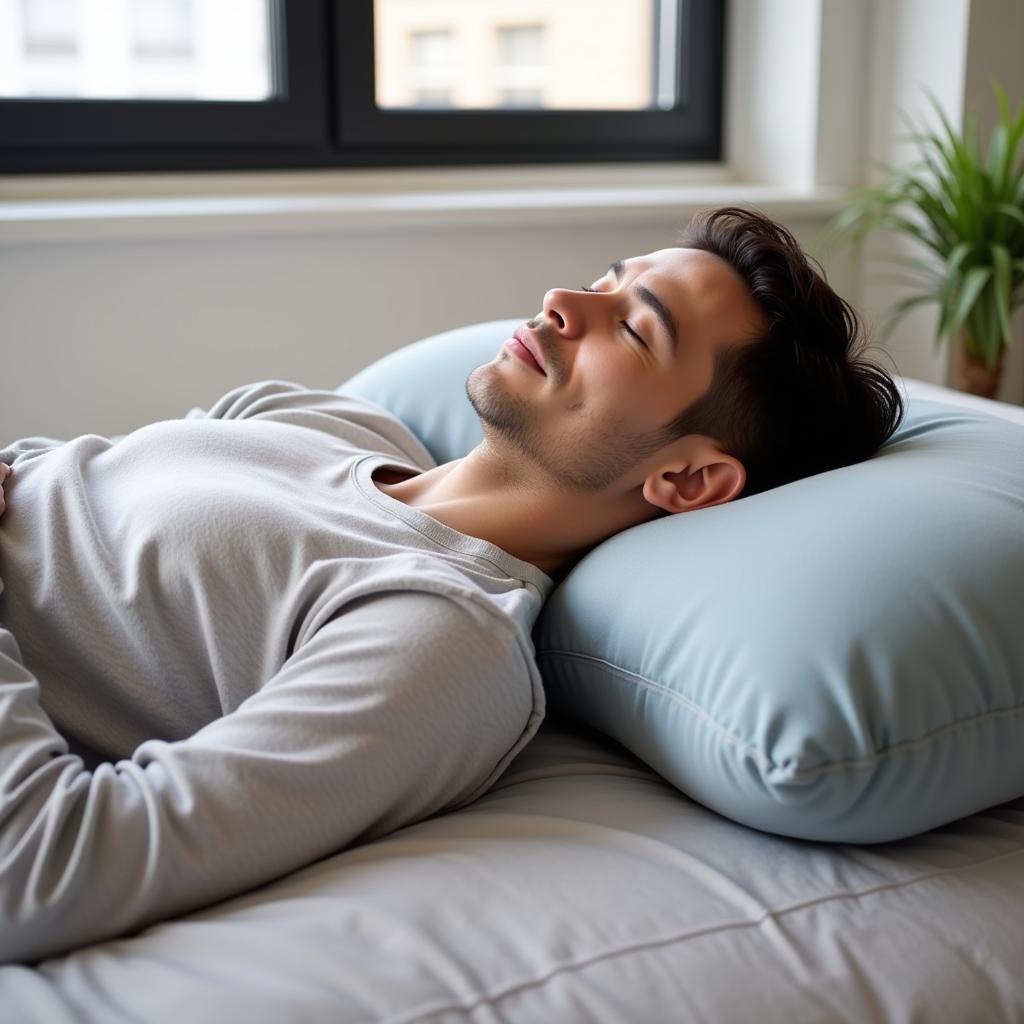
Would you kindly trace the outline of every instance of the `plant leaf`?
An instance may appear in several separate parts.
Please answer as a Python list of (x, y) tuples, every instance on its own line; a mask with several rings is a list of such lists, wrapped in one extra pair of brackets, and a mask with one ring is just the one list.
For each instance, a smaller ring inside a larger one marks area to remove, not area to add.
[(1012, 187), (1013, 181), (1010, 175), (1010, 170), (1019, 143), (1024, 135), (1024, 103), (1019, 107), (1015, 120), (1010, 112), (1006, 94), (998, 82), (989, 76), (997, 96), (1000, 112), (1000, 127), (1005, 129), (1005, 150), (1002, 154), (1002, 161), (996, 170), (992, 166), (995, 156), (992, 151), (996, 145), (996, 138), (994, 134), (990, 154), (990, 172), (998, 185), (997, 192), (1003, 196), (1008, 187)]
[(998, 318), (993, 311), (995, 290), (994, 285), (986, 289), (979, 304), (979, 318), (982, 324), (982, 347), (986, 365), (990, 371), (995, 368), (999, 350), (1001, 346), (1000, 329)]
[(937, 333), (938, 338), (947, 337), (951, 339), (955, 329), (954, 314), (958, 304), (962, 275), (954, 271), (948, 275), (941, 287), (939, 298), (941, 310)]
[(887, 262), (914, 267), (939, 280), (945, 275), (940, 271), (941, 263), (937, 266), (935, 260), (926, 260), (897, 254), (883, 253), (878, 254), (875, 259), (880, 262)]
[(955, 247), (948, 261), (945, 276), (939, 290), (939, 299), (941, 311), (936, 337), (951, 337), (957, 325), (955, 314), (959, 304), (960, 288), (964, 278), (960, 268), (972, 248), (971, 242), (963, 242)]
[(995, 318), (991, 316), (991, 303), (985, 298), (976, 303), (968, 318), (965, 348), (971, 355), (984, 361), (989, 370), (994, 369), (999, 350), (998, 329)]
[(956, 245), (951, 252), (947, 261), (947, 273), (958, 274), (960, 271), (960, 265), (971, 251), (973, 247), (969, 241), (963, 241)]
[(1010, 320), (1011, 280), (1011, 262), (1009, 253), (1005, 246), (998, 243), (992, 243), (990, 247), (992, 252), (996, 286), (994, 292), (994, 297), (1000, 329), (996, 344), (997, 348), (1001, 340), (1005, 339), (1007, 345), (1011, 343), (1012, 331)]
[(994, 190), (997, 194), (1002, 192), (1005, 184), (1006, 169), (1006, 159), (1009, 148), (1009, 139), (1006, 125), (1002, 123), (995, 128), (990, 145), (988, 163), (988, 173), (993, 180)]
[(965, 320), (976, 305), (978, 297), (992, 275), (992, 269), (988, 267), (973, 267), (965, 276), (963, 289), (959, 296), (959, 301), (953, 317), (953, 323), (956, 327)]
[(941, 306), (936, 343), (963, 327), (974, 349), (992, 364), (1004, 345), (1012, 344), (1012, 313), (1024, 300), (1024, 157), (1018, 157), (1024, 137), (1024, 103), (1012, 114), (1003, 88), (993, 79), (1001, 114), (983, 157), (979, 143), (979, 118), (972, 110), (965, 118), (965, 131), (957, 133), (935, 95), (925, 90), (937, 116), (936, 130), (921, 130), (900, 111), (921, 158), (902, 169), (883, 163), (888, 178), (878, 188), (857, 190), (848, 208), (832, 221), (833, 239), (849, 236), (860, 251), (864, 239), (874, 230), (888, 230), (919, 242), (929, 251), (927, 260), (885, 253), (877, 254), (878, 262), (902, 263), (913, 271), (914, 276), (890, 274), (883, 279), (890, 284), (909, 284), (924, 291), (895, 305), (886, 333), (914, 306), (931, 301)]
[(994, 209), (1008, 216), (1012, 217), (1024, 225), (1024, 212), (1016, 206), (1006, 203), (999, 203), (995, 205)]
[(881, 328), (883, 341), (887, 339), (896, 325), (912, 308), (923, 303), (936, 301), (935, 296), (930, 294), (922, 294), (905, 299), (895, 305), (890, 311)]
[(964, 287), (958, 289), (954, 287), (947, 298), (947, 305), (943, 315), (944, 334), (952, 336), (974, 311), (981, 291), (992, 274), (991, 267), (977, 266), (970, 269), (963, 280)]

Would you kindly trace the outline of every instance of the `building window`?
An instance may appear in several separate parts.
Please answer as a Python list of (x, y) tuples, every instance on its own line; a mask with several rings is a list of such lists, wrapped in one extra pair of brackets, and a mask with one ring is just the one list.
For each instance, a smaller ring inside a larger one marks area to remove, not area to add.
[(544, 84), (547, 70), (544, 49), (545, 25), (527, 25), (497, 28), (499, 60), (496, 69), (497, 83), (501, 105), (538, 108), (544, 105)]
[(446, 30), (413, 31), (409, 36), (407, 51), (409, 55), (408, 74), (413, 104), (417, 106), (438, 107), (452, 106), (453, 50), (452, 31)]
[(594, 18), (592, 5), (547, 2), (524, 21), (522, 0), (187, 0), (0, 0), (0, 40), (8, 40), (0, 70), (0, 173), (289, 168), (318, 167), (720, 159), (726, 0), (616, 0)]
[[(197, 5), (194, 0), (21, 0), (23, 45), (9, 49), (7, 59), (0, 62), (0, 98), (61, 97), (69, 100), (108, 99), (262, 100), (271, 97), (271, 69), (268, 57), (268, 25), (271, 0), (218, 0)], [(0, 41), (15, 22), (14, 0), (0, 0)], [(199, 33), (207, 42), (201, 54), (197, 46)], [(37, 108), (45, 118), (47, 109)]]
[(23, 48), (25, 53), (38, 57), (57, 55), (72, 55), (76, 52), (78, 43), (77, 8), (76, 0), (22, 0), (21, 9), (23, 28)]
[[(159, 58), (192, 59), (195, 51), (193, 10), (191, 0), (130, 0), (132, 48), (135, 56), (141, 58)], [(221, 32), (226, 36), (230, 26), (221, 21)]]

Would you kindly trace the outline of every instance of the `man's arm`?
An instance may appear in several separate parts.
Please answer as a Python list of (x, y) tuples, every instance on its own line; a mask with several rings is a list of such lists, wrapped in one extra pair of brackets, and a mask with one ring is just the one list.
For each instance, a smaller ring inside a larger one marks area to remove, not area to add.
[(539, 724), (520, 639), (505, 619), (461, 594), (398, 590), (358, 598), (296, 649), (277, 675), (234, 711), (180, 742), (147, 740), (127, 759), (86, 771), (41, 707), (39, 682), (23, 664), (14, 635), (0, 627), (0, 962), (30, 962), (124, 933), (240, 893), (356, 843), (364, 842), (474, 798), (495, 782), (528, 728)]

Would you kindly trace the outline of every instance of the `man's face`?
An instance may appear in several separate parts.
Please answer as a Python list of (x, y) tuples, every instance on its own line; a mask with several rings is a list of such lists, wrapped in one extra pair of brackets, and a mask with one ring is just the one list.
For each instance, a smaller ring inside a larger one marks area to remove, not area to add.
[(655, 440), (661, 427), (703, 395), (710, 387), (715, 349), (748, 341), (762, 334), (768, 322), (739, 275), (724, 260), (700, 249), (670, 248), (615, 263), (586, 289), (552, 289), (544, 296), (542, 313), (515, 332), (538, 354), (543, 372), (522, 359), (519, 341), (506, 341), (494, 360), (473, 370), (465, 384), (468, 396), (487, 434), (517, 448), (559, 488), (590, 492), (603, 491), (659, 449)]

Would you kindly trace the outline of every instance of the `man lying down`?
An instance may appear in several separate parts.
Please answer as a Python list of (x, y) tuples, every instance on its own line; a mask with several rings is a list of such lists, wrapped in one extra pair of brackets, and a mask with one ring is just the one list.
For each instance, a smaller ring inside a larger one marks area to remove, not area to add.
[(36, 437), (0, 447), (6, 504), (0, 530), (0, 962), (30, 962), (222, 900), (339, 851), (473, 801), (489, 789), (538, 729), (545, 707), (530, 634), (544, 599), (578, 559), (603, 540), (634, 525), (727, 502), (873, 455), (903, 418), (901, 395), (887, 373), (862, 359), (859, 318), (812, 267), (788, 231), (751, 210), (723, 208), (694, 217), (678, 245), (614, 263), (588, 287), (551, 289), (541, 310), (465, 381), (485, 439), (466, 456), (439, 466), (401, 421), (369, 401), (275, 380), (240, 387), (182, 419), (153, 423), (114, 441), (91, 433), (65, 443)]

